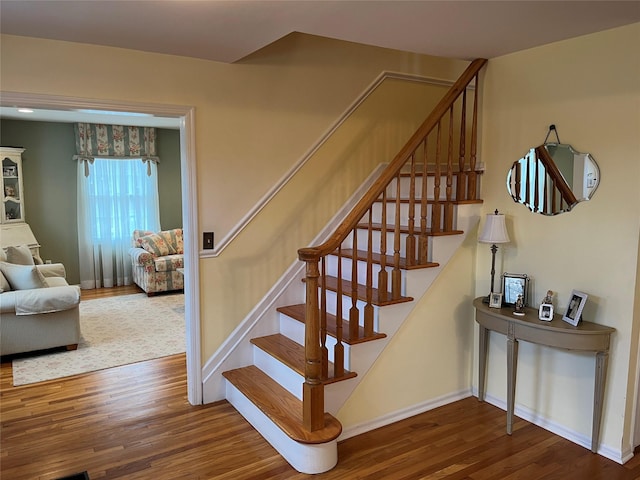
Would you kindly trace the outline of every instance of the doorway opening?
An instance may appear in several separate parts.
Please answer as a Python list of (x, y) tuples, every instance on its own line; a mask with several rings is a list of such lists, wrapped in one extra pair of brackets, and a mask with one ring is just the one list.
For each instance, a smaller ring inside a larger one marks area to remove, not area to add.
[(184, 235), (184, 283), (186, 339), (187, 387), (188, 402), (195, 406), (203, 403), (202, 384), (199, 285), (199, 241), (197, 215), (197, 197), (195, 141), (194, 108), (190, 106), (183, 106), (141, 103), (108, 101), (25, 93), (3, 92), (0, 102), (1, 107), (18, 107), (39, 110), (50, 110), (61, 114), (78, 116), (82, 113), (96, 116), (104, 113), (111, 115), (119, 113), (126, 114), (142, 114), (163, 121), (172, 120), (178, 123), (180, 134), (181, 183), (183, 229)]

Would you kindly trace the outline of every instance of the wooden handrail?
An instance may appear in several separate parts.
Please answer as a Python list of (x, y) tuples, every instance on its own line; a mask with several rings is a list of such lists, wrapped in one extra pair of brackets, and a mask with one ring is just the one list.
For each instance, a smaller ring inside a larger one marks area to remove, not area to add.
[[(303, 425), (310, 431), (321, 429), (324, 424), (324, 381), (329, 380), (328, 353), (326, 343), (328, 312), (327, 289), (332, 288), (335, 293), (335, 335), (333, 379), (345, 375), (343, 341), (352, 342), (375, 335), (373, 325), (374, 315), (373, 305), (411, 300), (401, 296), (402, 282), (401, 269), (428, 265), (428, 236), (434, 234), (452, 233), (453, 227), (453, 202), (476, 200), (476, 157), (478, 101), (477, 84), (474, 98), (468, 168), (465, 168), (466, 116), (466, 89), (473, 79), (478, 79), (479, 72), (488, 60), (478, 59), (471, 63), (387, 167), (328, 239), (320, 245), (298, 249), (299, 259), (306, 262), (305, 377), (303, 388)], [(455, 196), (453, 193), (454, 157), (454, 105), (462, 94), (462, 108)], [(406, 225), (402, 225), (401, 210), (403, 203), (401, 196), (403, 169), (409, 163), (409, 198), (404, 200), (408, 205)], [(429, 135), (435, 130), (437, 135), (433, 170), (428, 166)], [(333, 254), (335, 259), (334, 271), (338, 277), (327, 280), (327, 257)], [(373, 209), (376, 202), (381, 204), (381, 224), (373, 223)], [(347, 310), (348, 338), (342, 326), (343, 310)], [(342, 294), (351, 296), (351, 306), (343, 309)], [(380, 238), (374, 254), (373, 229), (378, 229)], [(358, 260), (367, 261), (364, 275), (358, 268)], [(440, 195), (441, 175), (445, 175), (444, 198)], [(343, 243), (348, 241), (350, 235), (352, 246), (349, 251), (343, 249)], [(374, 255), (380, 266), (376, 276), (373, 271)], [(395, 198), (387, 198), (388, 188), (395, 188)], [(433, 188), (430, 193), (426, 182), (433, 175)], [(393, 219), (386, 211), (388, 204), (394, 207)], [(350, 255), (351, 269), (343, 268), (343, 260), (348, 261)], [(358, 238), (358, 228), (366, 232), (366, 238)], [(448, 128), (444, 143), (441, 138), (444, 128)], [(416, 218), (416, 207), (420, 208), (418, 228)], [(431, 219), (427, 220), (427, 207), (431, 206)], [(343, 273), (351, 274), (350, 282), (343, 278)], [(424, 158), (419, 169), (415, 159)], [(403, 244), (405, 249), (405, 258), (400, 257)], [(422, 187), (415, 188), (418, 176)], [(363, 245), (364, 252), (358, 251), (358, 245)], [(405, 242), (401, 243), (401, 235), (406, 235)], [(440, 158), (445, 148), (447, 157)], [(374, 290), (374, 277), (378, 282)], [(360, 308), (360, 300), (366, 304)], [(391, 269), (390, 277), (386, 267)]]
[(564, 201), (569, 205), (573, 205), (577, 203), (577, 199), (553, 160), (544, 146), (542, 145), (535, 148), (537, 158), (544, 166), (547, 173), (552, 180), (555, 187), (561, 194)]

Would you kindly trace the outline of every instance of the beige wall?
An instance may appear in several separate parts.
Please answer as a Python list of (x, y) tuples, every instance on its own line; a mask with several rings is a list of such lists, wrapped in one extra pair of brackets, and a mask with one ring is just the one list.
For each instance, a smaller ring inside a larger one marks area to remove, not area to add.
[[(601, 440), (609, 447), (628, 453), (630, 448), (635, 387), (639, 312), (634, 309), (638, 262), (638, 240), (640, 224), (640, 162), (640, 57), (636, 54), (640, 36), (640, 23), (629, 26), (553, 44), (490, 60), (485, 77), (481, 159), (488, 165), (483, 190), (486, 214), (496, 208), (507, 215), (509, 230), (513, 243), (500, 247), (497, 257), (498, 272), (528, 273), (533, 279), (530, 298), (537, 307), (547, 288), (556, 292), (556, 309), (564, 313), (572, 288), (586, 292), (589, 299), (583, 315), (587, 320), (615, 327), (617, 331), (612, 340)], [(530, 213), (525, 207), (512, 201), (505, 189), (506, 174), (512, 163), (533, 147), (543, 143), (549, 124), (555, 124), (562, 142), (570, 144), (579, 151), (591, 153), (601, 168), (601, 183), (592, 201), (577, 205), (572, 212), (553, 217)], [(590, 438), (594, 364), (593, 356), (563, 352), (522, 343), (520, 347), (516, 403), (561, 426)], [(491, 335), (488, 394), (504, 400), (506, 396), (506, 342), (503, 336)], [(478, 245), (476, 295), (489, 292), (490, 253), (486, 246)]]

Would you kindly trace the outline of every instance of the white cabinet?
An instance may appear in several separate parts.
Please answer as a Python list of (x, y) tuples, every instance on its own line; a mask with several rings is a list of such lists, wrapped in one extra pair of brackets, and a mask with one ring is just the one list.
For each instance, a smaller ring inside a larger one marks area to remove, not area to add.
[(2, 209), (0, 223), (19, 223), (25, 221), (22, 173), (22, 153), (24, 149), (20, 148), (0, 147), (0, 155), (2, 159), (2, 181), (3, 193)]
[(39, 256), (39, 245), (28, 224), (25, 223), (24, 197), (22, 170), (22, 158), (23, 148), (0, 147), (0, 157), (2, 161), (2, 206), (0, 222), (1, 231), (0, 238), (0, 247), (4, 248), (8, 246), (28, 245), (34, 256)]

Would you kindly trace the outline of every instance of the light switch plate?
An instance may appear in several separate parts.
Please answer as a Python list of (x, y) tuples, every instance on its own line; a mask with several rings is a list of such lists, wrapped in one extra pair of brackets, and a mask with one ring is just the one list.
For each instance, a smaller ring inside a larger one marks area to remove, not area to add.
[(203, 232), (203, 249), (213, 249), (214, 247), (214, 233), (212, 232)]

